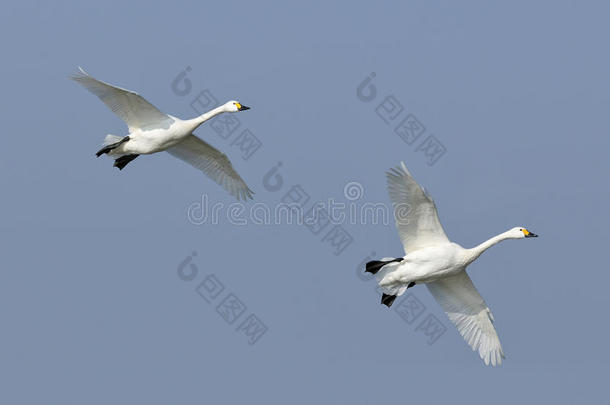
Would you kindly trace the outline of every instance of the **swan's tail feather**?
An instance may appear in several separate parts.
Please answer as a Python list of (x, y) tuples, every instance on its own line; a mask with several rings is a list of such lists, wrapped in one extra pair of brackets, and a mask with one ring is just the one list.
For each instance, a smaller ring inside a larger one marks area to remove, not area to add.
[[(405, 281), (403, 272), (400, 271), (402, 264), (402, 259), (395, 259), (384, 264), (376, 273), (376, 279), (383, 293), (388, 296), (401, 296), (407, 289), (410, 283)], [(386, 297), (382, 297), (382, 303), (387, 305), (392, 303), (394, 300)]]
[(365, 272), (368, 272), (372, 274), (376, 274), (382, 267), (390, 263), (395, 262), (399, 262), (403, 260), (403, 258), (384, 258), (384, 259), (376, 261), (371, 261), (366, 264), (366, 268)]
[(109, 134), (105, 138), (103, 143), (103, 147), (96, 154), (97, 158), (103, 154), (109, 153), (114, 149), (118, 147), (122, 144), (130, 140), (129, 136), (121, 137)]
[(116, 143), (122, 140), (124, 138), (123, 137), (110, 134), (107, 134), (102, 144), (102, 146), (108, 146)]

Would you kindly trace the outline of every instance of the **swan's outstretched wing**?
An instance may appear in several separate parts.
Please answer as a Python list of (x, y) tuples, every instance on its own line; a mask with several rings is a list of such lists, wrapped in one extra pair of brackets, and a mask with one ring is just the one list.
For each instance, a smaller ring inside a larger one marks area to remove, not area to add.
[(500, 365), (505, 357), (497, 334), (493, 325), (493, 315), (476, 289), (465, 270), (456, 275), (426, 284), (429, 290), (471, 348), (479, 353), (486, 365), (492, 364), (493, 366)]
[(401, 161), (401, 165), (386, 172), (389, 195), (394, 207), (394, 215), (398, 232), (406, 253), (429, 246), (448, 243), (448, 239), (439, 220), (435, 204), (432, 199), (412, 177), (405, 165)]
[(82, 85), (88, 90), (99, 98), (103, 102), (128, 125), (130, 134), (134, 129), (151, 127), (168, 126), (173, 122), (173, 119), (160, 111), (137, 93), (111, 85), (96, 79), (79, 67), (80, 72), (70, 77)]
[(224, 188), (232, 195), (239, 200), (253, 199), (253, 193), (235, 170), (226, 155), (221, 152), (199, 138), (191, 134), (178, 144), (168, 149), (167, 152), (193, 166), (199, 169)]

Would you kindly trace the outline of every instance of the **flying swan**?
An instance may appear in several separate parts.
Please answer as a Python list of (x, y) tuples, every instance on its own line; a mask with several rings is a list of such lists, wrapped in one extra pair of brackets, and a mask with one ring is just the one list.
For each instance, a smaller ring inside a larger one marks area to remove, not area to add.
[(219, 184), (238, 200), (252, 198), (253, 193), (235, 170), (226, 155), (191, 133), (197, 128), (213, 117), (222, 113), (242, 111), (250, 109), (236, 101), (230, 101), (194, 119), (184, 120), (163, 113), (135, 92), (120, 88), (95, 79), (79, 67), (80, 72), (70, 77), (95, 95), (127, 124), (129, 133), (126, 137), (107, 135), (103, 143), (103, 148), (96, 153), (98, 157), (104, 154), (116, 156), (114, 166), (121, 170), (130, 162), (142, 154), (150, 154), (165, 151), (202, 171), (213, 180)]
[(471, 249), (466, 249), (448, 239), (439, 220), (435, 204), (433, 200), (412, 176), (402, 161), (400, 166), (392, 169), (386, 173), (389, 193), (393, 205), (397, 229), (406, 254), (400, 258), (387, 258), (366, 263), (366, 271), (375, 275), (383, 293), (381, 302), (390, 308), (396, 297), (404, 293), (406, 289), (418, 284), (425, 284), (431, 293), (473, 351), (477, 351), (486, 365), (500, 365), (505, 356), (493, 324), (494, 319), (491, 312), (473, 284), (466, 271), (466, 267), (492, 246), (506, 239), (517, 239), (538, 237), (523, 227), (515, 227), (490, 239)]

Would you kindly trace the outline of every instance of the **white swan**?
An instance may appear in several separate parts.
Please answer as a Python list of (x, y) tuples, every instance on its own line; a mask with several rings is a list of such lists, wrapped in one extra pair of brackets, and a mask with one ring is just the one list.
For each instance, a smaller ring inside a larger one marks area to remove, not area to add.
[(199, 169), (224, 188), (238, 200), (252, 198), (253, 193), (235, 170), (228, 158), (224, 154), (196, 136), (191, 133), (203, 123), (221, 113), (242, 111), (250, 109), (236, 101), (230, 101), (194, 119), (184, 120), (163, 113), (135, 92), (113, 86), (95, 79), (79, 67), (80, 72), (70, 77), (82, 85), (102, 101), (128, 125), (129, 135), (122, 137), (107, 134), (102, 147), (96, 154), (98, 157), (105, 153), (116, 157), (114, 165), (121, 170), (138, 155), (155, 153), (165, 151)]
[(383, 291), (382, 303), (390, 307), (397, 296), (402, 295), (408, 287), (424, 283), (471, 348), (479, 353), (485, 364), (500, 365), (504, 355), (498, 336), (493, 325), (494, 320), (490, 310), (474, 286), (466, 271), (466, 267), (492, 246), (506, 239), (518, 239), (538, 236), (523, 227), (516, 227), (494, 237), (471, 249), (466, 249), (448, 239), (439, 220), (436, 208), (433, 200), (412, 177), (402, 161), (400, 166), (386, 172), (390, 198), (393, 204), (396, 224), (406, 255), (398, 259), (388, 258), (367, 263), (366, 271), (375, 274), (378, 282)]

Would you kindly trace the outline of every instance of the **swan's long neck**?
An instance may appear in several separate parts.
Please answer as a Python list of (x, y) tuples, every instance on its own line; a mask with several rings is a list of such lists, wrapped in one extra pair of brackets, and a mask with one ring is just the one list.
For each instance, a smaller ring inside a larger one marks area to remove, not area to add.
[(205, 122), (218, 115), (224, 112), (226, 112), (224, 106), (222, 105), (209, 111), (191, 120), (190, 120), (194, 126), (193, 130)]
[(491, 238), (482, 243), (475, 247), (468, 250), (471, 256), (470, 263), (476, 259), (484, 252), (491, 247), (504, 240), (510, 238), (509, 233), (511, 231), (507, 231)]

